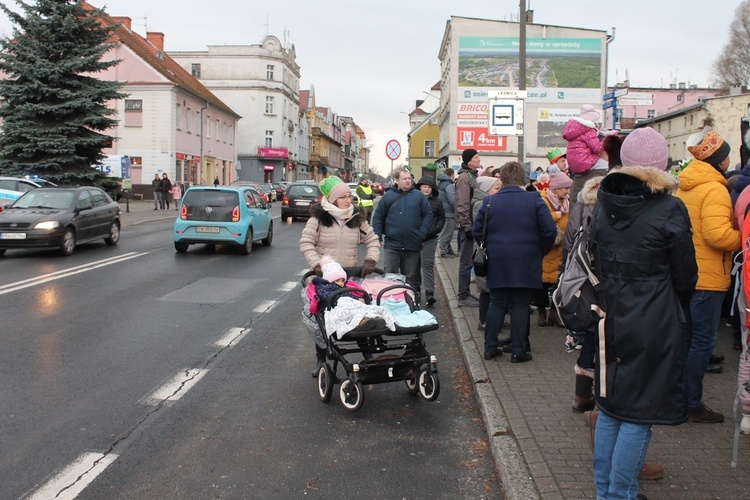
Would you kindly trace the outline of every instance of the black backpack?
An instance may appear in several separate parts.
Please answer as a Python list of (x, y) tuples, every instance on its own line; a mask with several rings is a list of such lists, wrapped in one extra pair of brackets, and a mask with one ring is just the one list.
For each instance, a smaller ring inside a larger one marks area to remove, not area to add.
[(595, 221), (598, 210), (598, 204), (592, 215), (586, 218), (575, 236), (557, 286), (553, 293), (552, 299), (560, 318), (566, 327), (572, 331), (588, 331), (598, 324), (601, 329), (606, 316), (603, 292), (601, 283), (596, 271), (593, 244), (595, 233)]

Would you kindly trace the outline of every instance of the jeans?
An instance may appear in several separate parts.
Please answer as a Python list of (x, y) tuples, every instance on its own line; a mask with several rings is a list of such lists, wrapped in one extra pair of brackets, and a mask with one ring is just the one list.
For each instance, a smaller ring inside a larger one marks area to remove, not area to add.
[(528, 336), (529, 328), (529, 305), (533, 290), (528, 288), (495, 288), (490, 290), (490, 304), (487, 312), (484, 347), (486, 352), (492, 352), (500, 346), (498, 336), (506, 313), (510, 310), (510, 331), (513, 355), (522, 355), (527, 349), (529, 342)]
[(471, 273), (473, 266), (473, 253), (474, 247), (473, 240), (467, 240), (465, 231), (459, 228), (458, 233), (458, 242), (460, 249), (457, 298), (460, 300), (465, 299), (470, 297), (470, 285)]
[(652, 435), (651, 425), (636, 424), (623, 422), (600, 411), (596, 425), (593, 461), (594, 477), (597, 493), (597, 499), (636, 499), (638, 492), (638, 476), (643, 465)]
[(693, 409), (699, 407), (703, 400), (703, 380), (710, 356), (716, 343), (721, 310), (725, 292), (696, 290), (693, 295), (688, 306), (684, 308), (686, 321), (683, 325), (683, 336), (685, 340), (687, 349), (686, 374), (686, 384), (688, 408)]
[(428, 299), (434, 296), (434, 292), (435, 288), (434, 283), (434, 272), (435, 252), (438, 240), (435, 238), (424, 242), (421, 252), (421, 285), (423, 285), (425, 296)]
[(159, 207), (159, 201), (161, 196), (161, 192), (159, 191), (153, 191), (154, 199), (154, 209), (158, 209)]
[(454, 235), (455, 227), (455, 218), (451, 217), (451, 218), (446, 217), (444, 226), (439, 236), (440, 256), (447, 254), (454, 253), (451, 247), (451, 243)]
[(406, 283), (418, 290), (420, 286), (420, 251), (414, 251), (387, 249), (384, 249), (384, 271), (387, 273), (399, 273), (405, 276)]

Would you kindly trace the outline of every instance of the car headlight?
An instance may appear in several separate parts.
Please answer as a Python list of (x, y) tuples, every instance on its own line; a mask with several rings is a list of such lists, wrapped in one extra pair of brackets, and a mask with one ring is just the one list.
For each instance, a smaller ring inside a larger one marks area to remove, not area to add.
[(38, 223), (34, 227), (34, 229), (38, 229), (45, 230), (58, 228), (60, 224), (58, 221), (46, 221)]

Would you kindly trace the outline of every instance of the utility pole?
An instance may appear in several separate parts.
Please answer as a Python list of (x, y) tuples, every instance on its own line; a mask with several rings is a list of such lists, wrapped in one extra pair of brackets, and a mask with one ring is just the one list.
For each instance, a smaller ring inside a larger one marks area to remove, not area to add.
[[(519, 91), (526, 91), (526, 0), (520, 0), (520, 14), (519, 19), (520, 23), (519, 28)], [(522, 166), (525, 161), (525, 141), (524, 134), (518, 135), (518, 161)]]

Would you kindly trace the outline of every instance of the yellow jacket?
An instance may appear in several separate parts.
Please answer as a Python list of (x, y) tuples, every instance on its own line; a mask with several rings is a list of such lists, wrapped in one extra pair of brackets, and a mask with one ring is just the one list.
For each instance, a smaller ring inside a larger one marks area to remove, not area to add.
[[(542, 282), (545, 284), (556, 284), (559, 276), (559, 269), (562, 263), (562, 239), (560, 239), (560, 243), (555, 245), (543, 258), (543, 267)], [(569, 214), (565, 213), (558, 217), (556, 212), (553, 208), (547, 196), (547, 191), (546, 189), (541, 192), (541, 196), (550, 211), (553, 219), (558, 228), (558, 236), (564, 234), (569, 218)]]
[(675, 194), (686, 205), (691, 221), (698, 271), (697, 290), (712, 291), (725, 291), (729, 289), (731, 280), (732, 253), (739, 250), (741, 245), (741, 233), (733, 227), (733, 213), (731, 200), (724, 175), (711, 165), (702, 161), (694, 160), (679, 175), (679, 188)]

